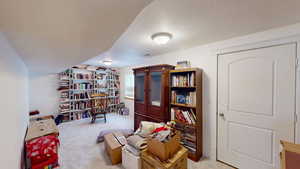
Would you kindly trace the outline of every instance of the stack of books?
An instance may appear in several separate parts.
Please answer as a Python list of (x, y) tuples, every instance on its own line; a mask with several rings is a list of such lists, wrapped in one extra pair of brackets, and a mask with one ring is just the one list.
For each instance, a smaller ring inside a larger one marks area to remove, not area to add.
[(57, 90), (60, 91), (64, 90), (68, 90), (69, 88), (69, 81), (68, 81), (63, 80), (59, 82), (59, 86)]
[(189, 150), (190, 152), (195, 153), (196, 151), (196, 137), (194, 133), (183, 133), (182, 135), (181, 144)]
[(59, 98), (67, 99), (65, 98), (69, 98), (69, 92), (68, 91), (64, 91), (62, 92), (61, 93), (61, 97)]
[(63, 103), (65, 104), (60, 104), (59, 107), (61, 112), (65, 112), (70, 110), (70, 104), (68, 103)]
[(186, 125), (183, 125), (179, 123), (176, 123), (175, 127), (173, 127), (177, 130), (181, 131), (181, 138), (180, 143), (192, 153), (196, 153), (196, 149), (197, 145), (196, 142), (197, 144), (196, 132), (195, 128), (192, 128)]

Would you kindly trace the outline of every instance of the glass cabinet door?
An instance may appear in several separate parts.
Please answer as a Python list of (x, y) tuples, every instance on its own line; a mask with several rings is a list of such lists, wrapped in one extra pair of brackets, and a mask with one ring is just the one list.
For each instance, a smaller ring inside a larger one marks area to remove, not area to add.
[(145, 102), (145, 75), (147, 74), (143, 73), (137, 73), (135, 76), (135, 101), (143, 103)]
[(161, 106), (161, 93), (162, 77), (162, 72), (151, 72), (150, 75), (151, 76), (150, 79), (151, 79), (150, 82), (150, 92), (151, 90), (150, 97), (150, 104), (153, 106)]

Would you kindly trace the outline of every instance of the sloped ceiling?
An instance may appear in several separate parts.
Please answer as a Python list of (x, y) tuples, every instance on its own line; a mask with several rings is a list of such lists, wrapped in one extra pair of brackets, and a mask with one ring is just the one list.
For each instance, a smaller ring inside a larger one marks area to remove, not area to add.
[(60, 71), (67, 67), (80, 63), (103, 52), (108, 50), (132, 22), (135, 18), (152, 0), (61, 0), (0, 0), (0, 31), (4, 33), (13, 46), (23, 59), (31, 72), (47, 73)]
[[(300, 0), (156, 0), (145, 8), (138, 16), (123, 35), (116, 42), (110, 50), (99, 56), (88, 61), (89, 64), (98, 64), (100, 60), (106, 57), (111, 57), (114, 62), (113, 66), (128, 66), (134, 64), (142, 63), (145, 54), (156, 55), (209, 43), (228, 39), (274, 28), (294, 24), (300, 22)], [(173, 34), (173, 39), (166, 45), (161, 46), (154, 44), (150, 37), (156, 32), (168, 32)]]

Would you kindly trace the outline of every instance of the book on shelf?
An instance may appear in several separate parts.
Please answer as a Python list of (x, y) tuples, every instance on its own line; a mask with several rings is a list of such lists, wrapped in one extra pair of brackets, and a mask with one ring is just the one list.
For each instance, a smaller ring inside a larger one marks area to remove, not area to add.
[(171, 116), (173, 120), (175, 119), (181, 122), (191, 124), (196, 124), (196, 117), (192, 110), (190, 109), (191, 110), (186, 110), (178, 108), (176, 108), (172, 107), (171, 110)]
[(183, 138), (181, 141), (182, 141), (183, 145), (190, 146), (188, 147), (196, 148), (196, 143), (194, 142), (189, 141)]
[(90, 83), (75, 83), (71, 85), (71, 88), (77, 90), (78, 90), (93, 89), (93, 85)]
[(95, 76), (95, 80), (104, 80), (105, 78), (105, 74), (102, 73), (98, 74), (100, 73), (96, 73)]
[(90, 114), (86, 111), (84, 112), (75, 112), (77, 113), (74, 112), (70, 113), (70, 120), (81, 120), (79, 119), (89, 118), (90, 116)]
[(83, 110), (91, 108), (91, 106), (89, 102), (72, 102), (71, 105), (71, 110)]
[(189, 152), (194, 153), (196, 153), (196, 148), (194, 148), (184, 144), (185, 143), (181, 143), (183, 146), (189, 150)]
[(171, 103), (179, 104), (183, 104), (193, 106), (197, 105), (196, 104), (196, 92), (185, 92), (172, 90), (171, 93)]
[(175, 129), (181, 131), (181, 139), (180, 141), (181, 145), (188, 149), (191, 153), (195, 153), (197, 148), (197, 140), (195, 131), (187, 130), (188, 127), (185, 125), (183, 125), (176, 123)]
[(73, 96), (72, 94), (70, 98), (71, 100), (82, 99), (90, 99), (90, 94), (87, 92), (83, 92), (85, 93), (74, 93)]
[(183, 75), (181, 74), (178, 74), (180, 75), (176, 74), (172, 75), (172, 87), (194, 87), (195, 85), (195, 79), (194, 81), (195, 77), (194, 72), (190, 72)]
[(182, 140), (187, 141), (192, 143), (196, 143), (196, 136), (191, 134), (186, 134), (188, 135), (182, 134)]
[(72, 73), (71, 76), (72, 79), (75, 80), (92, 80), (93, 78), (93, 77), (92, 73)]

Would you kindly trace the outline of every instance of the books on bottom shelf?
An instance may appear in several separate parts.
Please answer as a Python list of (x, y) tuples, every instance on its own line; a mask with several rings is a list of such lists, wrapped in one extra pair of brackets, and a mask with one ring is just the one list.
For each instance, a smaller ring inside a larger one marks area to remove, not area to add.
[(186, 145), (186, 144), (181, 142), (181, 144), (191, 152), (194, 153), (196, 153), (196, 148), (192, 147), (188, 145)]
[(86, 111), (87, 112), (79, 113), (71, 113), (69, 118), (71, 119), (69, 120), (77, 120), (87, 118), (91, 117), (90, 116), (90, 114)]
[(195, 153), (197, 149), (196, 141), (197, 143), (197, 141), (195, 133), (183, 133), (181, 139), (181, 144), (189, 150), (190, 152)]
[(180, 125), (176, 125), (175, 129), (181, 131), (181, 139), (180, 143), (192, 153), (196, 153), (197, 149), (197, 139), (195, 131), (191, 130), (188, 130), (187, 127), (189, 126)]
[(90, 113), (89, 115), (88, 111), (83, 112), (77, 113), (74, 112), (66, 114), (63, 115), (63, 121), (65, 122), (74, 120), (78, 120), (88, 118), (90, 118)]
[(172, 120), (177, 120), (184, 123), (192, 124), (196, 124), (196, 116), (193, 111), (193, 109), (187, 110), (172, 107), (171, 110), (171, 116)]

